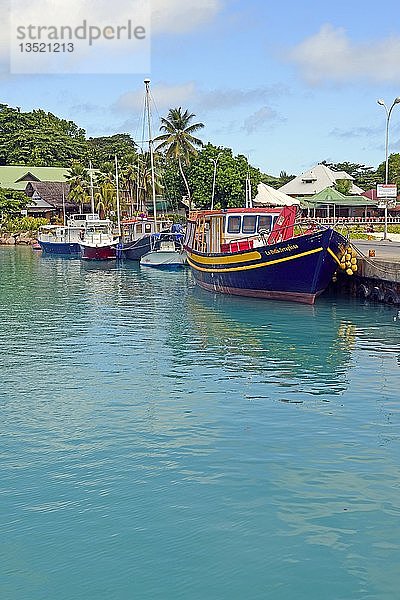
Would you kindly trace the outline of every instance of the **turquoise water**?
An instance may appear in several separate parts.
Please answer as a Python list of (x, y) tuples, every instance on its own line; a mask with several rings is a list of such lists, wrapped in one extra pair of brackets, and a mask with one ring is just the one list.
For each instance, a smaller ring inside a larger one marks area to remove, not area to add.
[(194, 288), (189, 272), (162, 274), (133, 265), (91, 264), (75, 260), (44, 258), (27, 248), (0, 248), (1, 456), (0, 507), (0, 597), (5, 600), (276, 600), (377, 600), (398, 598), (400, 586), (400, 410), (400, 318), (395, 308), (322, 297), (315, 307), (218, 296)]

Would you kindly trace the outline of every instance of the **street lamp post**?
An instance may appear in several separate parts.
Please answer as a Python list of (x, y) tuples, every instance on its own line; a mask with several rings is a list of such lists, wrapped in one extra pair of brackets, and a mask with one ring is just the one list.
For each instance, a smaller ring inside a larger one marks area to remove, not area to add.
[(219, 152), (216, 158), (210, 158), (210, 161), (213, 162), (214, 166), (213, 179), (212, 193), (211, 204), (211, 210), (215, 209), (214, 208), (215, 187), (216, 185), (216, 177), (217, 165), (219, 158), (222, 155)]
[[(396, 97), (393, 102), (389, 110), (386, 104), (383, 99), (378, 99), (377, 102), (379, 105), (383, 106), (386, 112), (387, 117), (386, 124), (385, 149), (385, 184), (388, 185), (389, 165), (389, 157), (388, 153), (389, 139), (389, 124), (392, 111), (395, 105), (400, 103), (400, 97)], [(384, 238), (382, 239), (387, 240), (388, 216), (388, 199), (386, 197), (385, 202)]]

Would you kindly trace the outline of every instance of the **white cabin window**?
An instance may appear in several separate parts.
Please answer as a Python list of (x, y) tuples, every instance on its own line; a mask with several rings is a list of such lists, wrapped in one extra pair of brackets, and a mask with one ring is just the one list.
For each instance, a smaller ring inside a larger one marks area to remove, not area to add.
[(240, 233), (241, 221), (241, 217), (239, 216), (229, 216), (228, 219), (228, 224), (227, 229), (228, 233), (235, 234)]
[(269, 232), (271, 231), (272, 220), (272, 216), (270, 215), (261, 215), (263, 216), (259, 216), (258, 227), (258, 231), (261, 229), (265, 230)]
[(255, 215), (245, 215), (247, 216), (243, 216), (242, 228), (242, 232), (247, 234), (251, 234), (256, 232), (256, 228), (257, 216)]

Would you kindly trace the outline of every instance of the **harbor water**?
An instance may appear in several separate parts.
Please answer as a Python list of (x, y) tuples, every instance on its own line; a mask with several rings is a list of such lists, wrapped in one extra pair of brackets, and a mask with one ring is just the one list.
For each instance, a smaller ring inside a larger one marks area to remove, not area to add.
[(213, 295), (195, 287), (189, 271), (159, 272), (135, 264), (97, 263), (42, 256), (28, 248), (0, 248), (0, 349), (1, 363), (0, 598), (12, 600), (394, 600), (400, 590), (400, 316), (397, 309), (344, 298), (321, 297), (314, 306)]

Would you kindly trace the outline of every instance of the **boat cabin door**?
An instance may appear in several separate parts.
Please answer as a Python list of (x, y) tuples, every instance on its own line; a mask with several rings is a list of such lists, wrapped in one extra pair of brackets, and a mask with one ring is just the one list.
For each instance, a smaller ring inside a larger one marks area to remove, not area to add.
[(221, 250), (221, 245), (223, 242), (223, 221), (224, 217), (220, 215), (213, 215), (210, 219), (210, 253), (219, 253)]

